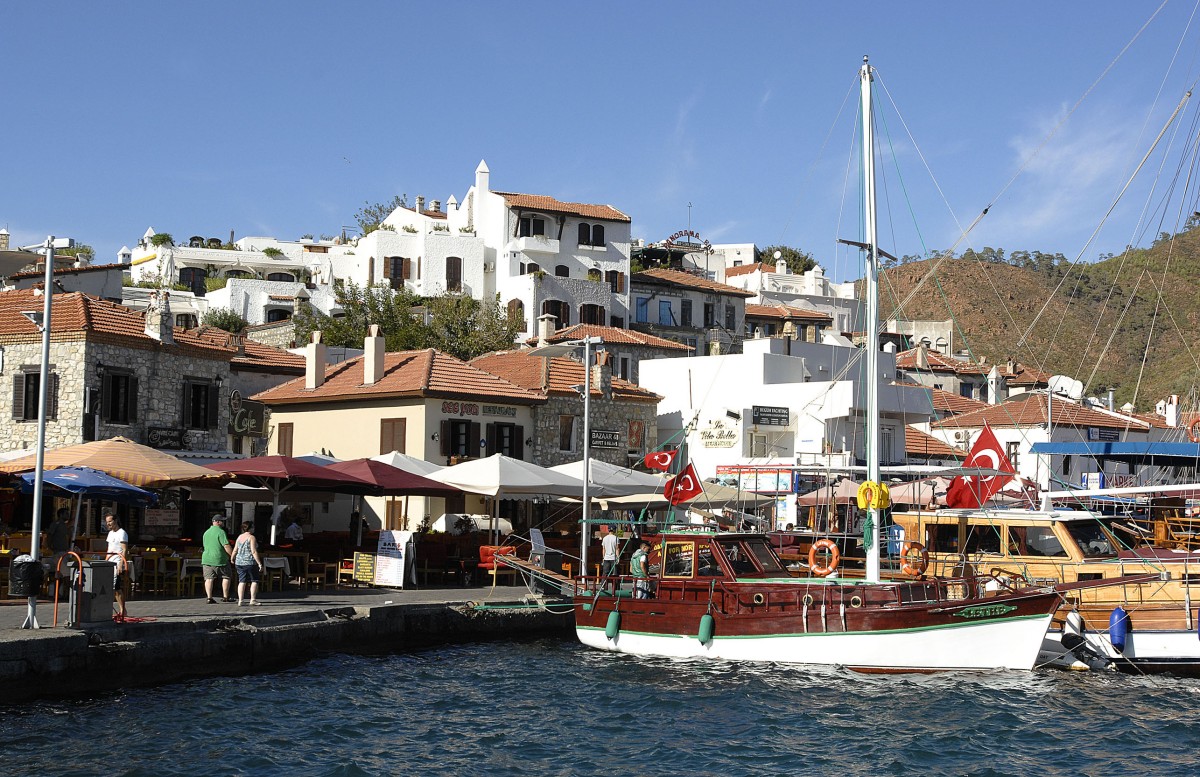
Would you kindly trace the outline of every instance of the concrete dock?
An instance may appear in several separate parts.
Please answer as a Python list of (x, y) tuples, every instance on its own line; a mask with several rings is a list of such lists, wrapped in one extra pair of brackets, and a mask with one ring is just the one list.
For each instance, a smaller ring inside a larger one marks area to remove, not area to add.
[(66, 627), (66, 605), (59, 603), (57, 627), (53, 627), (54, 604), (39, 600), (37, 611), (40, 630), (21, 629), (27, 610), (25, 599), (5, 599), (0, 606), (0, 704), (39, 698), (94, 694), (122, 688), (153, 685), (201, 676), (232, 675), (268, 670), (296, 663), (323, 652), (388, 650), (434, 644), (545, 634), (571, 635), (574, 621), (569, 601), (547, 597), (548, 608), (537, 607), (525, 586), (493, 588), (428, 588), (416, 590), (346, 588), (306, 591), (294, 589), (262, 595), (262, 607), (238, 607), (236, 603), (207, 604), (204, 598), (153, 598), (128, 602), (129, 623), (87, 623), (78, 628)]

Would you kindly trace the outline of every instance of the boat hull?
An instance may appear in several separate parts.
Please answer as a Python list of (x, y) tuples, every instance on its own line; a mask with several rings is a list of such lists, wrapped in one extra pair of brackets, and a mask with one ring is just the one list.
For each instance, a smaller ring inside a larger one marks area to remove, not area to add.
[[(1111, 663), (1112, 668), (1131, 673), (1168, 673), (1190, 676), (1200, 676), (1200, 639), (1195, 631), (1178, 629), (1160, 630), (1134, 630), (1127, 636), (1124, 651), (1118, 651), (1112, 645), (1107, 631), (1085, 631), (1082, 635), (1088, 648)], [(1061, 634), (1056, 630), (1048, 632), (1038, 664), (1061, 666), (1072, 657), (1061, 643)]]

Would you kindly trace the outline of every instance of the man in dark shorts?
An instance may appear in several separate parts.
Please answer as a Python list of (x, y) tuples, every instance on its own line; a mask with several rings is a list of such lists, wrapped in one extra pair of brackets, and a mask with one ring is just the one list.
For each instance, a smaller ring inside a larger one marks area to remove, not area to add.
[(225, 518), (224, 514), (213, 514), (211, 527), (203, 534), (203, 550), (201, 559), (207, 603), (212, 604), (216, 603), (213, 596), (214, 581), (218, 579), (222, 580), (222, 594), (224, 602), (231, 602), (231, 571), (229, 565), (232, 552), (229, 541), (224, 529)]
[(115, 564), (114, 595), (115, 602), (118, 606), (118, 618), (123, 619), (127, 616), (126, 603), (126, 594), (129, 583), (128, 569), (129, 565), (129, 556), (128, 552), (129, 540), (128, 534), (121, 526), (118, 518), (110, 512), (106, 512), (103, 517), (104, 525), (108, 529), (106, 558)]

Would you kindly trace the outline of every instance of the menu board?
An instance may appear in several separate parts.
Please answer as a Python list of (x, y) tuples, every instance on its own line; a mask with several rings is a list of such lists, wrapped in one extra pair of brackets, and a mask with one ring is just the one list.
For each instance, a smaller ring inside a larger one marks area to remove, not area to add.
[(408, 557), (411, 547), (412, 531), (390, 531), (380, 531), (375, 564), (375, 585), (393, 588), (404, 588), (406, 566), (411, 566), (411, 561)]
[(359, 552), (355, 552), (353, 558), (353, 577), (355, 581), (362, 582), (368, 584), (374, 584), (375, 579), (376, 559), (374, 554)]

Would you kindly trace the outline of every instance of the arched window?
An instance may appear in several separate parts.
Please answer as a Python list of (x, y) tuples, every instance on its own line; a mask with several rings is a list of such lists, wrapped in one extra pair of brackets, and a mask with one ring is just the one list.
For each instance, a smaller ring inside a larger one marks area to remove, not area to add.
[(291, 316), (291, 312), (284, 309), (277, 309), (279, 308), (267, 311), (267, 322), (276, 322), (288, 320)]
[(604, 227), (600, 224), (592, 225), (591, 236), (591, 245), (599, 247), (605, 245)]
[(565, 265), (557, 265), (555, 268), (555, 273), (554, 273), (556, 277), (563, 277), (565, 278), (570, 277), (570, 273), (569, 268)]
[(547, 300), (543, 302), (541, 313), (546, 314), (554, 315), (557, 319), (556, 329), (560, 329), (565, 327), (570, 326), (570, 308), (566, 302), (555, 300)]
[(507, 308), (510, 319), (520, 320), (521, 324), (520, 331), (528, 331), (528, 324), (525, 318), (524, 303), (519, 299), (513, 299), (508, 303)]
[(605, 321), (605, 310), (603, 306), (592, 304), (583, 304), (580, 308), (580, 323), (585, 324), (600, 325), (604, 325)]
[(526, 267), (526, 274), (533, 274), (541, 270), (540, 265), (536, 263), (530, 262)]
[(580, 223), (578, 229), (578, 243), (581, 245), (590, 245), (591, 237), (591, 226), (585, 223)]
[(459, 257), (446, 257), (446, 271), (445, 278), (447, 292), (462, 292), (462, 259)]
[(289, 273), (277, 272), (267, 274), (266, 280), (271, 281), (291, 282), (295, 282), (295, 276)]
[(239, 269), (231, 269), (225, 272), (225, 278), (252, 278), (254, 274), (247, 270)]
[(592, 268), (587, 271), (587, 277), (589, 281), (597, 282), (601, 282), (602, 278), (602, 275), (600, 270), (596, 268)]

